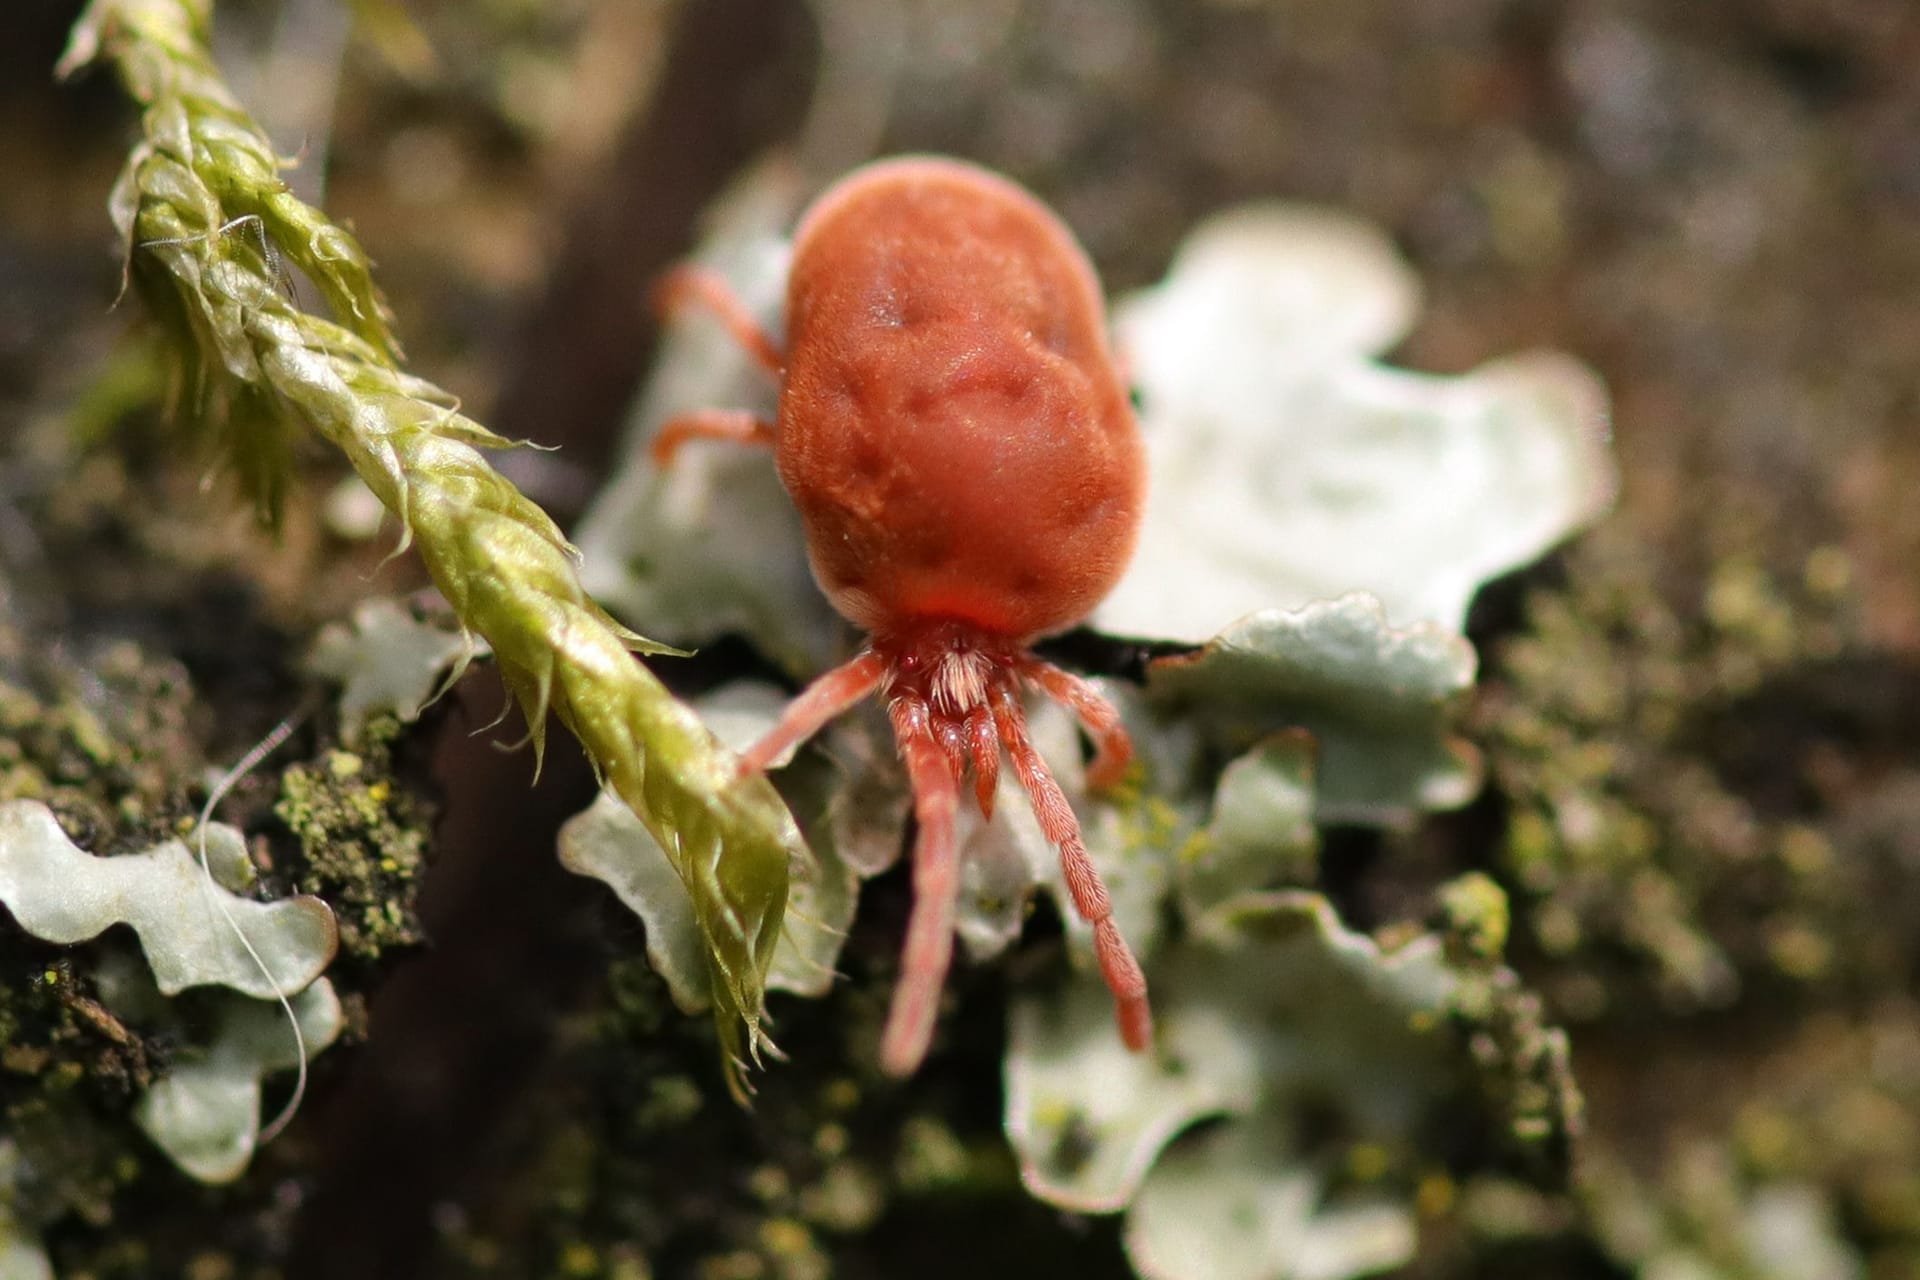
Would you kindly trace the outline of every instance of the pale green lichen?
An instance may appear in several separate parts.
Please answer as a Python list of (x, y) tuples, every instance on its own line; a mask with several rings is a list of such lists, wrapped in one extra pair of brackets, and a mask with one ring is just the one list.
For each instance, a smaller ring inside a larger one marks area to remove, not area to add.
[(457, 680), (477, 651), (472, 636), (419, 619), (395, 600), (378, 598), (357, 604), (349, 624), (334, 623), (321, 630), (305, 663), (310, 671), (342, 683), (338, 706), (347, 739), (352, 742), (371, 715), (387, 712), (403, 723), (415, 721), (436, 692)]
[[(1539, 1003), (1501, 961), (1506, 899), (1489, 879), (1470, 875), (1441, 889), (1438, 932), (1395, 930), (1385, 943), (1346, 929), (1317, 893), (1260, 893), (1260, 876), (1235, 861), (1190, 912), (1180, 939), (1145, 957), (1158, 1020), (1154, 1047), (1149, 1054), (1129, 1054), (1112, 1031), (1110, 1001), (1100, 983), (1082, 976), (1064, 990), (1016, 1002), (1007, 1065), (1007, 1128), (1029, 1190), (1052, 1203), (1090, 1213), (1126, 1210), (1128, 1251), (1139, 1274), (1164, 1280), (1265, 1280), (1270, 1277), (1334, 1280), (1395, 1266), (1411, 1257), (1416, 1233), (1413, 1183), (1428, 1181), (1405, 1154), (1442, 1112), (1478, 1095), (1476, 1127), (1505, 1135), (1496, 1145), (1537, 1184), (1564, 1188), (1581, 1119), (1564, 1034), (1543, 1024)], [(1232, 830), (1234, 805), (1266, 810), (1275, 784), (1306, 805), (1298, 744), (1283, 740), (1245, 760), (1217, 799), (1213, 835)], [(1222, 1115), (1238, 1119), (1198, 1137), (1178, 1139), (1197, 1122)], [(1295, 819), (1269, 829), (1266, 847), (1281, 855)]]
[[(267, 1076), (299, 1066), (301, 1049), (310, 1060), (331, 1045), (344, 1027), (343, 1009), (330, 981), (321, 977), (290, 997), (287, 1006), (226, 991), (212, 992), (192, 1001), (166, 999), (140, 962), (126, 953), (108, 952), (98, 958), (93, 971), (103, 1008), (169, 1046), (167, 1068), (138, 1093), (130, 1115), (134, 1123), (179, 1169), (203, 1184), (223, 1184), (237, 1179), (250, 1163), (261, 1134), (261, 1089)], [(297, 1037), (289, 1021), (288, 1008), (300, 1027)]]
[(1277, 734), (1226, 766), (1216, 788), (1210, 822), (1179, 848), (1177, 873), (1181, 906), (1189, 917), (1198, 919), (1217, 909), (1231, 909), (1240, 898), (1285, 884), (1311, 884), (1317, 871), (1318, 834), (1313, 822), (1315, 749), (1312, 737), (1300, 729)]
[[(127, 924), (139, 941), (145, 963), (114, 949), (97, 950), (89, 968), (100, 999), (71, 994), (67, 1002), (129, 1054), (135, 1064), (127, 1083), (139, 1091), (132, 1118), (187, 1174), (206, 1182), (230, 1181), (244, 1170), (259, 1135), (259, 1084), (265, 1073), (298, 1062), (279, 999), (290, 998), (310, 1056), (329, 1045), (341, 1029), (339, 1002), (320, 973), (332, 959), (337, 943), (332, 913), (315, 897), (260, 903), (236, 892), (254, 879), (244, 840), (236, 829), (216, 823), (205, 831), (205, 863), (180, 840), (109, 859), (89, 855), (71, 842), (47, 807), (31, 800), (0, 803), (0, 899), (26, 934), (61, 946), (91, 940), (115, 924)], [(167, 997), (208, 985), (229, 989), (203, 997), (220, 1007), (214, 1039), (203, 1049), (181, 1048), (186, 1021)], [(53, 1061), (35, 1046), (17, 1045), (8, 1070), (43, 1074)], [(157, 1036), (174, 1047), (162, 1069), (148, 1063), (145, 1038)]]
[(1136, 1274), (1144, 1280), (1344, 1280), (1391, 1269), (1412, 1259), (1417, 1241), (1416, 1222), (1405, 1204), (1384, 1193), (1354, 1192), (1330, 1198), (1327, 1173), (1299, 1161), (1300, 1134), (1269, 1115), (1254, 1123), (1225, 1127), (1198, 1137), (1167, 1152), (1137, 1198), (1129, 1218), (1126, 1247)]
[(1477, 753), (1451, 729), (1475, 677), (1476, 655), (1465, 639), (1435, 624), (1392, 627), (1375, 598), (1354, 594), (1289, 611), (1266, 610), (1241, 619), (1196, 654), (1158, 659), (1149, 668), (1149, 693), (1194, 714), (1241, 750), (1280, 727), (1300, 726), (1313, 736), (1317, 748), (1315, 817), (1320, 820), (1406, 824), (1420, 811), (1458, 807), (1477, 791), (1481, 775)]
[[(730, 1070), (760, 1049), (764, 981), (778, 938), (797, 832), (766, 780), (739, 774), (732, 755), (629, 652), (654, 647), (614, 624), (581, 588), (572, 550), (549, 518), (488, 465), (480, 452), (506, 443), (458, 411), (450, 395), (403, 372), (364, 255), (350, 236), (287, 190), (268, 140), (231, 95), (207, 51), (207, 0), (95, 0), (75, 28), (63, 72), (102, 57), (144, 109), (142, 135), (111, 201), (115, 222), (129, 245), (131, 279), (185, 351), (189, 408), (198, 422), (224, 424), (226, 450), (269, 511), (286, 470), (285, 439), (296, 424), (313, 429), (339, 448), (401, 526), (462, 623), (486, 638), (538, 744), (550, 711), (577, 735), (609, 785), (654, 833), (690, 891), (714, 976), (713, 999)], [(338, 324), (299, 311), (284, 295), (261, 239), (291, 260), (323, 292)]]
[(1095, 625), (1120, 633), (1201, 642), (1256, 610), (1297, 607), (1359, 589), (1377, 597), (1395, 627), (1427, 621), (1457, 631), (1481, 582), (1536, 558), (1610, 506), (1616, 479), (1606, 443), (1606, 395), (1591, 370), (1562, 355), (1534, 353), (1497, 361), (1457, 378), (1414, 374), (1375, 362), (1412, 328), (1420, 286), (1385, 234), (1362, 221), (1327, 210), (1275, 204), (1242, 207), (1216, 215), (1189, 233), (1162, 284), (1118, 303), (1115, 326), (1139, 392), (1152, 478), (1140, 546), (1127, 575), (1095, 615)]
[(240, 833), (221, 824), (208, 828), (207, 845), (216, 883), (209, 883), (194, 852), (177, 840), (143, 853), (103, 859), (87, 853), (68, 839), (50, 810), (35, 801), (0, 803), (0, 897), (23, 930), (46, 941), (67, 945), (91, 939), (118, 922), (128, 924), (138, 936), (160, 990), (170, 995), (195, 985), (220, 984), (260, 999), (306, 988), (331, 961), (337, 944), (333, 915), (323, 902), (309, 897), (262, 903), (237, 895), (224, 885), (243, 881), (252, 874)]
[[(298, 1066), (296, 1043), (282, 1009), (276, 1003), (236, 998), (222, 1000), (211, 1039), (204, 1047), (178, 1053), (168, 1072), (135, 1103), (134, 1120), (180, 1169), (202, 1183), (219, 1184), (239, 1178), (252, 1158), (260, 1134), (262, 1082), (268, 1075)], [(330, 1046), (345, 1025), (340, 1003), (330, 983), (322, 977), (290, 1000), (308, 1058)]]
[[(1053, 1203), (1089, 1212), (1134, 1207), (1128, 1218), (1128, 1249), (1143, 1274), (1192, 1280), (1232, 1280), (1244, 1276), (1349, 1276), (1406, 1259), (1414, 1240), (1410, 1207), (1379, 1192), (1336, 1191), (1345, 1146), (1310, 1145), (1302, 1134), (1309, 1114), (1334, 1123), (1340, 1143), (1401, 1145), (1452, 1087), (1460, 1066), (1442, 1015), (1457, 981), (1435, 936), (1414, 939), (1390, 952), (1342, 927), (1319, 895), (1295, 892), (1241, 899), (1238, 911), (1215, 913), (1207, 929), (1147, 963), (1160, 1021), (1152, 1053), (1130, 1054), (1113, 1033), (1109, 1000), (1099, 983), (1082, 979), (1059, 992), (1022, 998), (1015, 1006), (1007, 1067), (1006, 1127), (1029, 1191)], [(1217, 1137), (1169, 1150), (1179, 1133), (1210, 1115), (1251, 1119), (1259, 1139)], [(1197, 1196), (1210, 1205), (1207, 1249), (1192, 1248)], [(1250, 1226), (1229, 1221), (1247, 1208), (1259, 1210)]]

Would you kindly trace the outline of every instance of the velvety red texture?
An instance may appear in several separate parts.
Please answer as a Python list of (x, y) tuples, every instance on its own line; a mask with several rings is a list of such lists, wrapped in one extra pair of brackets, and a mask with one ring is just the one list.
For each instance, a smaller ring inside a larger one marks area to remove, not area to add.
[(1108, 345), (1100, 288), (1087, 258), (1062, 223), (1025, 190), (990, 172), (949, 159), (905, 158), (868, 165), (834, 186), (805, 214), (796, 236), (788, 296), (787, 348), (776, 444), (778, 472), (802, 515), (815, 575), (837, 609), (860, 627), (886, 637), (949, 621), (1018, 643), (1081, 621), (1114, 586), (1132, 555), (1144, 502), (1146, 462), (1127, 392)]

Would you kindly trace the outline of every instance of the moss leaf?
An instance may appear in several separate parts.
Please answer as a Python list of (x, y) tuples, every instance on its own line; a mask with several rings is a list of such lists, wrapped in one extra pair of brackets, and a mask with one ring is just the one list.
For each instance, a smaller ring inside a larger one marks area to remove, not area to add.
[[(765, 978), (780, 932), (798, 829), (766, 778), (740, 775), (735, 757), (631, 653), (662, 648), (615, 624), (580, 585), (575, 552), (549, 517), (489, 466), (482, 452), (509, 444), (457, 410), (455, 397), (403, 371), (363, 254), (349, 234), (288, 192), (268, 140), (227, 89), (207, 49), (207, 6), (187, 0), (93, 0), (77, 25), (63, 71), (96, 56), (110, 62), (143, 111), (142, 134), (109, 204), (129, 247), (132, 282), (183, 352), (187, 407), (214, 426), (243, 475), (284, 479), (284, 457), (261, 455), (273, 433), (308, 427), (341, 449), (365, 484), (395, 516), (462, 624), (486, 639), (539, 747), (551, 713), (576, 734), (605, 781), (657, 839), (690, 893), (714, 981), (716, 1016), (730, 1064), (755, 1056), (764, 1039), (761, 1023)], [(281, 290), (275, 254), (284, 254), (317, 282), (335, 318), (332, 322), (298, 311)]]
[[(661, 846), (617, 798), (604, 791), (589, 808), (565, 823), (559, 837), (559, 859), (569, 870), (601, 880), (644, 921), (649, 962), (667, 983), (676, 1005), (687, 1013), (703, 1010), (713, 1004), (714, 976), (703, 946), (693, 901)], [(833, 980), (834, 964), (857, 903), (858, 875), (840, 856), (830, 835), (815, 829), (812, 849), (804, 846), (794, 868), (792, 897), (767, 979), (768, 987), (811, 997), (823, 996)], [(732, 747), (743, 747), (767, 732), (783, 711), (788, 697), (773, 686), (745, 683), (729, 686), (696, 704), (708, 724)]]

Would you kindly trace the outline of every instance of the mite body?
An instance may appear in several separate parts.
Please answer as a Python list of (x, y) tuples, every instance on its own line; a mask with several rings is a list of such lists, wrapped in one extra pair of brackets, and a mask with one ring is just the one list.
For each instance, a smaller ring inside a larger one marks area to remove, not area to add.
[(1125, 1042), (1139, 1050), (1152, 1035), (1143, 974), (1118, 931), (1070, 805), (1029, 740), (1019, 691), (1028, 684), (1074, 710), (1098, 748), (1089, 776), (1099, 785), (1117, 780), (1132, 751), (1116, 711), (1086, 682), (1031, 655), (1031, 641), (1079, 622), (1115, 586), (1134, 549), (1145, 495), (1145, 457), (1124, 384), (1108, 344), (1100, 289), (1090, 264), (1064, 225), (1025, 190), (987, 171), (952, 160), (907, 157), (863, 167), (827, 191), (800, 219), (788, 285), (786, 350), (762, 332), (718, 280), (695, 269), (677, 271), (662, 287), (665, 306), (709, 305), (781, 383), (776, 422), (715, 410), (669, 421), (653, 445), (663, 464), (690, 437), (717, 437), (772, 445), (781, 479), (800, 512), (813, 572), (837, 610), (871, 635), (861, 654), (811, 684), (745, 760), (761, 768), (865, 696), (881, 691), (912, 786), (919, 830), (913, 853), (914, 902), (899, 981), (881, 1048), (885, 1069), (907, 1075), (924, 1058), (951, 953), (958, 879), (955, 817), (968, 773), (981, 811), (989, 811), (1003, 751), (1029, 795), (1043, 831), (1059, 848), (1074, 907), (1090, 924)]

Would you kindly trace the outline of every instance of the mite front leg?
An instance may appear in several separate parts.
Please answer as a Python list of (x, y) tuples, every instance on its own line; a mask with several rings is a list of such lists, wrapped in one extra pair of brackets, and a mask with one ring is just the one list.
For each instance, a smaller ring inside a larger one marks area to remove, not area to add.
[(716, 316), (735, 340), (756, 362), (777, 378), (783, 371), (785, 358), (779, 344), (766, 332), (750, 309), (743, 303), (724, 279), (710, 269), (685, 263), (668, 272), (655, 287), (652, 300), (656, 313), (666, 320), (674, 319), (694, 305), (702, 306)]
[(912, 855), (913, 902), (897, 985), (882, 1039), (880, 1058), (883, 1070), (896, 1077), (910, 1076), (924, 1059), (930, 1043), (941, 991), (951, 963), (959, 881), (956, 821), (960, 789), (946, 752), (931, 728), (928, 705), (918, 698), (900, 697), (889, 708), (900, 750), (909, 774), (918, 829)]
[(992, 713), (988, 706), (981, 705), (971, 709), (966, 718), (963, 730), (974, 771), (975, 798), (982, 816), (988, 819), (992, 818), (1000, 765), (1000, 745)]
[(866, 650), (849, 662), (818, 677), (788, 705), (779, 722), (742, 755), (742, 769), (765, 770), (777, 758), (815, 734), (819, 729), (874, 691), (886, 676), (887, 662), (872, 650)]

